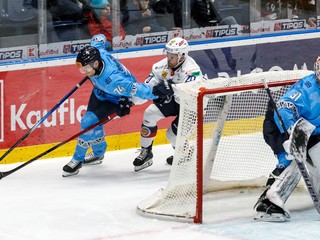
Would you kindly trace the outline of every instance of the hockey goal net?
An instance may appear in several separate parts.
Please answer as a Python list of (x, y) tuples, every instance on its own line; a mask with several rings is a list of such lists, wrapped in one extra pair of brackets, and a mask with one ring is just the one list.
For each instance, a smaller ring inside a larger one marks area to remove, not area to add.
[(166, 188), (159, 190), (147, 199), (140, 202), (137, 207), (138, 214), (156, 218), (183, 221), (192, 221), (196, 223), (202, 223), (203, 194), (226, 189), (248, 187), (260, 187), (264, 185), (269, 174), (274, 168), (277, 161), (271, 149), (264, 141), (262, 131), (263, 122), (269, 99), (262, 81), (267, 82), (275, 101), (297, 80), (313, 72), (305, 70), (293, 70), (291, 71), (279, 71), (252, 73), (232, 78), (218, 78), (183, 84), (179, 84), (180, 100), (180, 115), (177, 140), (172, 168)]

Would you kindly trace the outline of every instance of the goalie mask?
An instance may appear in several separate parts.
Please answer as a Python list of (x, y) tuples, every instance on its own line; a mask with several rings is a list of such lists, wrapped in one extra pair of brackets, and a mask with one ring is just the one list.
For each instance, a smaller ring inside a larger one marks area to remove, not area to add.
[(317, 82), (320, 83), (320, 56), (318, 56), (314, 64), (314, 70)]
[(100, 54), (97, 48), (91, 46), (87, 46), (80, 50), (77, 56), (76, 63), (78, 67), (83, 67), (87, 65), (92, 65), (92, 64), (95, 60), (99, 60), (101, 59)]
[(178, 64), (181, 64), (186, 58), (188, 54), (189, 49), (189, 45), (187, 41), (185, 39), (178, 37), (176, 37), (169, 41), (165, 46), (165, 51), (169, 53), (176, 54), (178, 55)]

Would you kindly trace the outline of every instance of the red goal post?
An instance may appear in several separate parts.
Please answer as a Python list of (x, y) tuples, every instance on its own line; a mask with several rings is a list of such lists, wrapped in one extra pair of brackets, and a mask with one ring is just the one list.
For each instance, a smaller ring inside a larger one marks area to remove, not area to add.
[(263, 85), (262, 80), (267, 82), (274, 98), (277, 99), (285, 92), (288, 87), (301, 78), (314, 72), (303, 70), (293, 70), (291, 71), (280, 71), (252, 73), (232, 78), (218, 78), (177, 85), (180, 95), (180, 114), (177, 139), (173, 162), (167, 186), (138, 204), (137, 211), (141, 215), (160, 219), (193, 222), (198, 223), (202, 222), (204, 194), (227, 189), (250, 187), (260, 187), (264, 185), (269, 174), (275, 166), (276, 160), (271, 149), (264, 141), (262, 133), (262, 126), (269, 99)]

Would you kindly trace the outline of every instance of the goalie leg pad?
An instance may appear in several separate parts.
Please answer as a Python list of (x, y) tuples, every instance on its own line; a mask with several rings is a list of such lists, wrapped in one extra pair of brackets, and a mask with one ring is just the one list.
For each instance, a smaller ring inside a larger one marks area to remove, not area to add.
[[(308, 154), (310, 158), (306, 162), (306, 166), (309, 171), (310, 176), (311, 180), (312, 181), (315, 188), (316, 189), (320, 189), (320, 143), (318, 143), (312, 147), (308, 150)], [(320, 195), (319, 191), (318, 193), (318, 197)]]
[(290, 216), (290, 212), (286, 209), (284, 205), (287, 200), (297, 185), (301, 177), (301, 175), (298, 167), (295, 161), (292, 161), (290, 165), (286, 168), (283, 171), (279, 176), (273, 176), (275, 177), (275, 181), (274, 182), (267, 191), (266, 194), (266, 198), (271, 202), (284, 210), (285, 213), (289, 216)]
[(279, 169), (277, 168), (271, 173), (266, 185), (268, 185), (266, 189), (260, 197), (258, 201), (255, 206), (257, 213), (253, 220), (271, 222), (282, 222), (288, 220), (290, 217), (290, 212), (286, 209), (284, 205), (288, 198), (291, 194), (295, 188), (299, 181), (301, 176), (296, 162), (292, 161), (288, 167), (284, 169)]

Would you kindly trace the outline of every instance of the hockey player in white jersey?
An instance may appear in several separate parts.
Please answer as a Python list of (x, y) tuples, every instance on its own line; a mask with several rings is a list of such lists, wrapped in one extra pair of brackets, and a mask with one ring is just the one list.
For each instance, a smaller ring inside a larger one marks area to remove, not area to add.
[[(149, 76), (145, 81), (149, 86), (153, 87), (153, 94), (159, 97), (145, 110), (141, 130), (141, 136), (140, 141), (141, 147), (141, 151), (138, 157), (136, 157), (133, 163), (135, 171), (139, 171), (152, 165), (153, 161), (152, 145), (157, 132), (157, 124), (159, 120), (167, 117), (174, 116), (175, 118), (167, 130), (166, 136), (174, 149), (176, 139), (179, 116), (179, 96), (174, 87), (174, 85), (202, 79), (202, 73), (200, 68), (196, 62), (188, 55), (189, 47), (188, 42), (184, 39), (177, 37), (169, 41), (165, 46), (166, 57), (153, 65), (152, 70)], [(172, 164), (173, 157), (172, 156), (167, 159), (168, 164)]]
[[(157, 99), (157, 96), (152, 94), (152, 89), (148, 84), (142, 83), (137, 83), (135, 77), (117, 60), (105, 49), (105, 44), (102, 38), (97, 38), (91, 42), (91, 46), (87, 46), (80, 51), (77, 56), (76, 63), (79, 68), (80, 72), (86, 75), (94, 86), (91, 95), (89, 99), (87, 111), (81, 120), (81, 129), (85, 129), (97, 123), (101, 120), (116, 112), (119, 117), (125, 116), (130, 113), (130, 108), (132, 104), (131, 97), (149, 100)], [(63, 176), (65, 177), (74, 175), (78, 173), (83, 164), (87, 164), (97, 162), (101, 162), (104, 156), (107, 146), (105, 139), (103, 126), (99, 126), (84, 134), (79, 136), (76, 148), (73, 157), (70, 162), (63, 167)], [(86, 152), (91, 146), (92, 154), (86, 156)]]
[[(290, 217), (290, 212), (285, 208), (285, 203), (297, 185), (301, 177), (299, 169), (295, 160), (289, 155), (285, 151), (282, 145), (287, 139), (284, 135), (285, 131), (277, 114), (269, 109), (264, 124), (264, 136), (266, 141), (277, 156), (279, 162), (271, 174), (267, 182), (265, 190), (258, 200), (255, 206), (257, 213), (254, 220), (267, 221), (287, 221)], [(306, 162), (314, 174), (315, 178), (315, 185), (319, 186), (320, 160), (320, 72), (320, 57), (318, 57), (314, 65), (314, 73), (301, 79), (296, 83), (278, 100), (277, 105), (278, 112), (289, 134), (291, 134), (292, 127), (299, 119), (303, 118), (315, 126), (315, 130), (312, 132), (306, 147), (307, 157)]]

